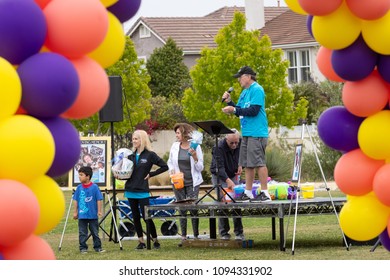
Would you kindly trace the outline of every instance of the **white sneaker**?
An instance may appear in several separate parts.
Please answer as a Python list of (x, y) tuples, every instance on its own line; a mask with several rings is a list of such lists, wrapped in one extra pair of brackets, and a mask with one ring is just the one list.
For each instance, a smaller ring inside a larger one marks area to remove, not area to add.
[(245, 240), (245, 238), (244, 234), (240, 234), (235, 236), (235, 240)]
[(230, 240), (231, 237), (230, 234), (227, 234), (220, 237), (222, 238), (220, 239), (225, 240)]

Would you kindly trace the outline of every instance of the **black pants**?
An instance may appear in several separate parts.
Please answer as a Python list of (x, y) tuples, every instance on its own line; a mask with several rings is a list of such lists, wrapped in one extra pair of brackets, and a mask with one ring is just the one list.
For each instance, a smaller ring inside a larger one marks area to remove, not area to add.
[(141, 215), (145, 223), (149, 223), (151, 237), (154, 239), (157, 238), (157, 234), (155, 225), (152, 219), (150, 219), (146, 221), (144, 218), (144, 212), (145, 206), (149, 205), (149, 198), (138, 199), (134, 199), (128, 198), (129, 204), (132, 212), (132, 216), (134, 224), (137, 234), (138, 238), (143, 237), (143, 230), (141, 222)]

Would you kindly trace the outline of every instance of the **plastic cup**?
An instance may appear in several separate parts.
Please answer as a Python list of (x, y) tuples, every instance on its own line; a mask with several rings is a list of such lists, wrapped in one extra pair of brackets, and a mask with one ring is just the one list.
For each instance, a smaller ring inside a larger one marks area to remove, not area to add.
[(182, 173), (178, 173), (170, 175), (171, 181), (174, 186), (175, 189), (182, 189), (184, 186), (184, 174)]

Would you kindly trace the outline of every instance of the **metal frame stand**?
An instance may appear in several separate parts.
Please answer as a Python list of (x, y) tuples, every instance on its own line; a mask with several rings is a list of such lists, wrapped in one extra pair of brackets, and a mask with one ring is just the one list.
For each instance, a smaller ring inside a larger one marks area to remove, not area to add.
[[(334, 204), (332, 196), (330, 192), (330, 188), (328, 187), (327, 183), (321, 164), (318, 156), (316, 147), (313, 141), (312, 136), (307, 126), (306, 121), (302, 120), (301, 122), (302, 126), (301, 137), (302, 144), (304, 139), (305, 133), (305, 126), (310, 139), (310, 140), (316, 159), (319, 168), (325, 185), (325, 188), (328, 193), (335, 214), (341, 231), (346, 249), (349, 250), (349, 246), (344, 233), (341, 228), (339, 217)], [(301, 154), (301, 158), (297, 186), (295, 204), (294, 229), (293, 229), (292, 252), (293, 256), (295, 252), (295, 243), (296, 229), (298, 210), (299, 199), (300, 187), (301, 172), (302, 152)], [(288, 218), (285, 235), (286, 237), (284, 241), (283, 251), (285, 251), (288, 228), (291, 211), (292, 208), (293, 196), (291, 196), (290, 206), (289, 209)]]

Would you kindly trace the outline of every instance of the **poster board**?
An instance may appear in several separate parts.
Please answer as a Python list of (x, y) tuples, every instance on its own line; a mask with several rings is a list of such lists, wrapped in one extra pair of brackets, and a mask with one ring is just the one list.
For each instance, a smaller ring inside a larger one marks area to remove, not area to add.
[(76, 165), (72, 169), (69, 173), (68, 187), (73, 189), (77, 187), (80, 183), (78, 175), (78, 169), (82, 166), (91, 166), (93, 171), (93, 175), (91, 179), (92, 182), (97, 184), (100, 189), (111, 189), (111, 137), (100, 136), (102, 137), (81, 137), (81, 150), (79, 159)]
[(295, 146), (294, 160), (294, 164), (293, 168), (292, 177), (291, 181), (297, 184), (300, 178), (301, 172), (301, 170), (302, 154), (303, 144), (301, 143)]

